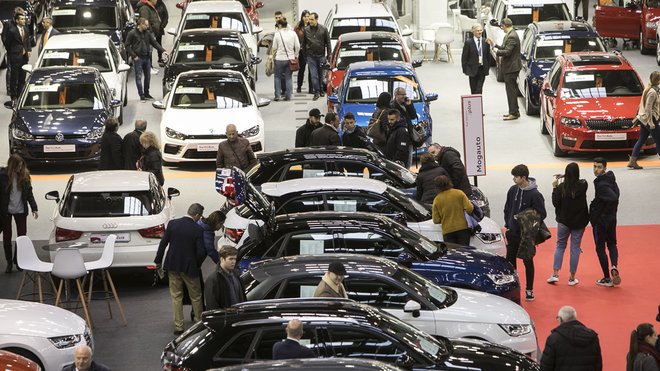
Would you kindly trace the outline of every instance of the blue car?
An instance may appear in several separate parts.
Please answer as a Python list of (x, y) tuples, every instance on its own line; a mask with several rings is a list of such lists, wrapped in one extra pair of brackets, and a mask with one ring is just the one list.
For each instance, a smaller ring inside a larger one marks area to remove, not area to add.
[(521, 52), (522, 68), (517, 79), (519, 90), (525, 100), (525, 110), (527, 115), (539, 115), (541, 86), (556, 57), (564, 53), (587, 51), (606, 51), (604, 44), (598, 34), (591, 25), (583, 21), (544, 21), (529, 24), (523, 35), (521, 45)]
[(10, 101), (6, 105), (14, 111), (9, 127), (9, 142), (10, 152), (20, 154), (28, 163), (45, 163), (60, 162), (77, 163), (99, 161), (101, 138), (106, 120), (118, 114), (121, 101), (112, 99), (112, 94), (100, 72), (96, 68), (86, 67), (46, 67), (37, 69), (32, 72), (18, 101), (16, 107), (11, 107)]

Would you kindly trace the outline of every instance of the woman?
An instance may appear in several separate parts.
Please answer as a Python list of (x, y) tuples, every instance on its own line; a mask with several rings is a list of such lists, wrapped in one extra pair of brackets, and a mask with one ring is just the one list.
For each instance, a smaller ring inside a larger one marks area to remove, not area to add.
[(278, 101), (282, 100), (281, 94), (282, 90), (281, 81), (285, 79), (285, 101), (290, 101), (292, 94), (292, 72), (289, 66), (289, 60), (293, 60), (298, 58), (300, 49), (300, 42), (296, 33), (288, 28), (288, 22), (284, 19), (277, 20), (277, 30), (273, 38), (273, 43), (272, 52), (274, 56), (274, 80), (275, 96), (274, 100)]
[(138, 161), (137, 168), (139, 170), (152, 172), (156, 177), (160, 186), (163, 186), (164, 182), (164, 178), (162, 168), (162, 160), (159, 143), (154, 133), (149, 131), (143, 132), (140, 137), (140, 143), (144, 149), (142, 157)]
[(658, 98), (660, 91), (660, 71), (653, 71), (650, 76), (650, 82), (643, 92), (637, 116), (640, 126), (639, 138), (633, 148), (627, 167), (631, 169), (644, 169), (637, 162), (641, 148), (651, 134), (657, 146), (660, 142), (660, 130), (657, 126), (660, 118), (660, 99)]
[(433, 155), (427, 152), (420, 156), (420, 161), (421, 165), (415, 182), (416, 184), (416, 199), (421, 202), (428, 205), (432, 204), (434, 199), (439, 192), (439, 188), (436, 186), (435, 181), (436, 177), (443, 175), (448, 176), (448, 173), (434, 159)]
[[(586, 197), (588, 186), (587, 181), (579, 178), (579, 166), (573, 161), (566, 166), (564, 175), (557, 175), (553, 183), (552, 202), (555, 208), (557, 226), (557, 242), (554, 256), (553, 275), (546, 281), (552, 284), (559, 281), (559, 272), (561, 268), (564, 254), (569, 236), (570, 236), (570, 276), (567, 284), (572, 287), (580, 282), (575, 277), (581, 251), (581, 241), (585, 228), (589, 222), (588, 207)], [(562, 178), (563, 182), (559, 183)]]
[(660, 353), (656, 350), (657, 334), (652, 324), (648, 323), (641, 323), (631, 334), (629, 352), (627, 356), (627, 362), (626, 371), (656, 371), (660, 370)]
[(387, 92), (382, 92), (379, 96), (376, 103), (376, 109), (369, 122), (367, 130), (367, 136), (371, 137), (375, 146), (382, 152), (384, 153), (387, 140), (388, 122), (387, 112), (390, 108), (390, 103), (392, 99), (391, 94)]
[(101, 151), (99, 165), (99, 170), (119, 170), (123, 169), (122, 146), (122, 138), (117, 132), (119, 124), (116, 118), (110, 118), (106, 121), (104, 134), (102, 135), (101, 142)]
[[(300, 17), (300, 20), (294, 29), (294, 31), (298, 37), (299, 42), (301, 45), (304, 37), (304, 28), (308, 25), (310, 12), (307, 10), (303, 10)], [(306, 56), (302, 49), (299, 53), (299, 64), (300, 68), (297, 74), (297, 93), (301, 93), (301, 90), (304, 78), (306, 63)], [(308, 90), (311, 94), (312, 91), (311, 84), (311, 79), (308, 79), (308, 86), (309, 86)]]
[(220, 259), (217, 251), (215, 248), (215, 231), (219, 230), (224, 226), (224, 222), (226, 218), (225, 214), (221, 211), (218, 210), (211, 213), (208, 217), (200, 219), (197, 224), (201, 226), (203, 230), (204, 244), (207, 254), (211, 258), (216, 265)]
[(435, 183), (439, 191), (432, 204), (432, 214), (433, 224), (442, 224), (443, 241), (455, 243), (462, 245), (469, 245), (471, 235), (465, 216), (466, 211), (471, 214), (473, 211), (474, 207), (463, 191), (454, 188), (452, 183), (448, 176), (442, 175), (435, 178)]
[(27, 224), (28, 204), (35, 219), (38, 219), (38, 208), (33, 194), (30, 175), (25, 162), (19, 155), (14, 154), (9, 157), (7, 164), (7, 185), (4, 191), (6, 192), (2, 203), (3, 225), (3, 245), (7, 262), (7, 266), (5, 273), (12, 273), (12, 260), (18, 268), (15, 252), (12, 259), (12, 217), (16, 224), (17, 236), (22, 236), (26, 235), (27, 229)]

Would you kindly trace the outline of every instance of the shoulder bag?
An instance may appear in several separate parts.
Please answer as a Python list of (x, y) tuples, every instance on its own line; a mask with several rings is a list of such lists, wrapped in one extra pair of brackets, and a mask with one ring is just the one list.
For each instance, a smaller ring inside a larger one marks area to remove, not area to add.
[(370, 120), (367, 129), (367, 136), (373, 138), (375, 143), (381, 145), (385, 143), (387, 139), (387, 134), (382, 125), (380, 120), (385, 109), (381, 109), (380, 113), (376, 118), (374, 114)]
[(298, 57), (293, 56), (295, 57), (293, 58), (289, 57), (287, 49), (284, 40), (282, 36), (281, 32), (282, 31), (278, 32), (282, 41), (285, 52), (288, 59), (289, 68), (291, 72), (299, 71), (300, 67)]

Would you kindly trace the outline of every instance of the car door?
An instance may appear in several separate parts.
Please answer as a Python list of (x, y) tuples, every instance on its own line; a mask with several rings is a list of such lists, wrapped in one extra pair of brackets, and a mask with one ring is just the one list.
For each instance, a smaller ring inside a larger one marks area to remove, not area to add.
[(533, 58), (532, 53), (531, 55), (532, 50), (534, 35), (534, 31), (532, 27), (528, 27), (525, 31), (522, 38), (521, 47), (521, 69), (517, 79), (519, 91), (526, 97), (526, 92), (525, 85), (527, 81), (527, 78), (530, 72), (530, 65)]
[[(552, 126), (554, 125), (554, 113), (556, 106), (556, 102), (559, 92), (559, 84), (562, 73), (562, 67), (560, 59), (557, 59), (550, 71), (547, 79), (544, 83), (542, 95), (542, 100), (544, 104), (542, 115), (543, 123), (545, 123), (548, 130), (552, 130)], [(547, 91), (548, 88), (551, 91)]]
[(632, 0), (598, 0), (598, 4), (595, 9), (594, 18), (594, 25), (601, 37), (625, 38), (638, 39), (639, 33), (641, 13), (641, 9), (635, 6)]

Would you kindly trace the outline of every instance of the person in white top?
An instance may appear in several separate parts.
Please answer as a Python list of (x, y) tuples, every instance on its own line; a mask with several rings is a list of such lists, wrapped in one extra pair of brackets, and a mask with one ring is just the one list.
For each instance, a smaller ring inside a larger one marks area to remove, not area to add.
[(288, 28), (288, 23), (284, 18), (277, 21), (277, 30), (273, 39), (272, 52), (274, 55), (274, 64), (275, 70), (274, 77), (275, 101), (282, 100), (281, 94), (282, 90), (282, 79), (284, 79), (286, 87), (284, 100), (290, 101), (292, 93), (292, 72), (289, 66), (289, 60), (297, 59), (300, 51), (300, 43), (297, 34), (292, 30)]

